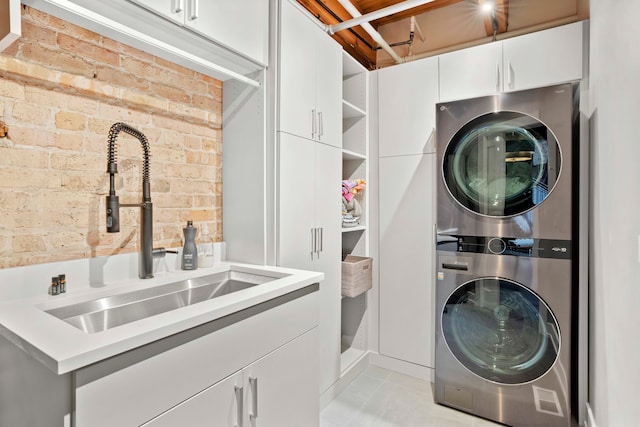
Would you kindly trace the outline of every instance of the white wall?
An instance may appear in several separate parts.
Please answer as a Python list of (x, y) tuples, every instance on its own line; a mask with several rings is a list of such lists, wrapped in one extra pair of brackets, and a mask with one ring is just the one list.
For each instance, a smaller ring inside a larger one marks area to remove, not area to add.
[(637, 398), (640, 385), (640, 234), (640, 24), (640, 3), (636, 0), (591, 0), (590, 68), (591, 158), (592, 201), (591, 206), (590, 362), (589, 399), (597, 427), (632, 427), (640, 425), (640, 405)]

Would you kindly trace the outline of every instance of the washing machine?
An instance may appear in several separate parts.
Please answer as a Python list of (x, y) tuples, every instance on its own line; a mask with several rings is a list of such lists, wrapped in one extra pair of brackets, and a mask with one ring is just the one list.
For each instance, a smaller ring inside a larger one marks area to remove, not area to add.
[(511, 426), (524, 427), (573, 427), (571, 373), (572, 349), (572, 300), (571, 296), (572, 264), (571, 259), (536, 257), (522, 247), (533, 243), (511, 239), (501, 240), (504, 251), (499, 255), (487, 246), (498, 244), (495, 237), (491, 239), (444, 243), (440, 247), (437, 258), (436, 311), (436, 356), (434, 394), (436, 402), (485, 418)]
[(576, 346), (575, 319), (577, 232), (577, 163), (578, 87), (575, 83), (438, 104), (436, 111), (437, 156), (439, 168), (437, 187), (437, 239), (435, 400), (439, 403), (512, 426), (567, 427), (573, 425), (575, 406), (573, 350)]

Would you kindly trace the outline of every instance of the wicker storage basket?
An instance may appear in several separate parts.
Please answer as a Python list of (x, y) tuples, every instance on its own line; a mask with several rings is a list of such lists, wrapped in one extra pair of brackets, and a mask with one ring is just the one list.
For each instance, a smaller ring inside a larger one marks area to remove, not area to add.
[(355, 297), (367, 291), (372, 288), (372, 258), (368, 257), (363, 257), (348, 255), (342, 263), (342, 295), (346, 297)]

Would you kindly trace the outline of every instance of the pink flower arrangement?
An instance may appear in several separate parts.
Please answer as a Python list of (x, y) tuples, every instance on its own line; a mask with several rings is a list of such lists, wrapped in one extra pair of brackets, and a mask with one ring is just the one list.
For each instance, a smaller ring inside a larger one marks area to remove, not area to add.
[(366, 185), (366, 181), (363, 179), (358, 179), (354, 180), (342, 180), (342, 196), (347, 202), (351, 202), (354, 195), (365, 189)]

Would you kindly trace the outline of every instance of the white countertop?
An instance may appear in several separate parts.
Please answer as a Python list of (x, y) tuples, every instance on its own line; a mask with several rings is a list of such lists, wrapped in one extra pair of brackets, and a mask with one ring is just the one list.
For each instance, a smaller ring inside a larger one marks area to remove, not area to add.
[[(260, 266), (236, 263), (222, 262), (214, 267), (188, 271), (174, 271), (157, 273), (153, 279), (123, 280), (102, 288), (83, 287), (78, 289), (68, 288), (67, 293), (55, 296), (43, 295), (0, 302), (0, 334), (31, 355), (57, 374), (64, 374), (118, 354), (261, 303), (321, 281), (325, 278), (322, 273), (268, 266)], [(228, 270), (231, 266), (236, 270), (256, 273), (269, 272), (284, 277), (246, 289), (173, 310), (96, 333), (87, 333), (45, 312), (50, 309), (84, 301), (206, 275)]]

